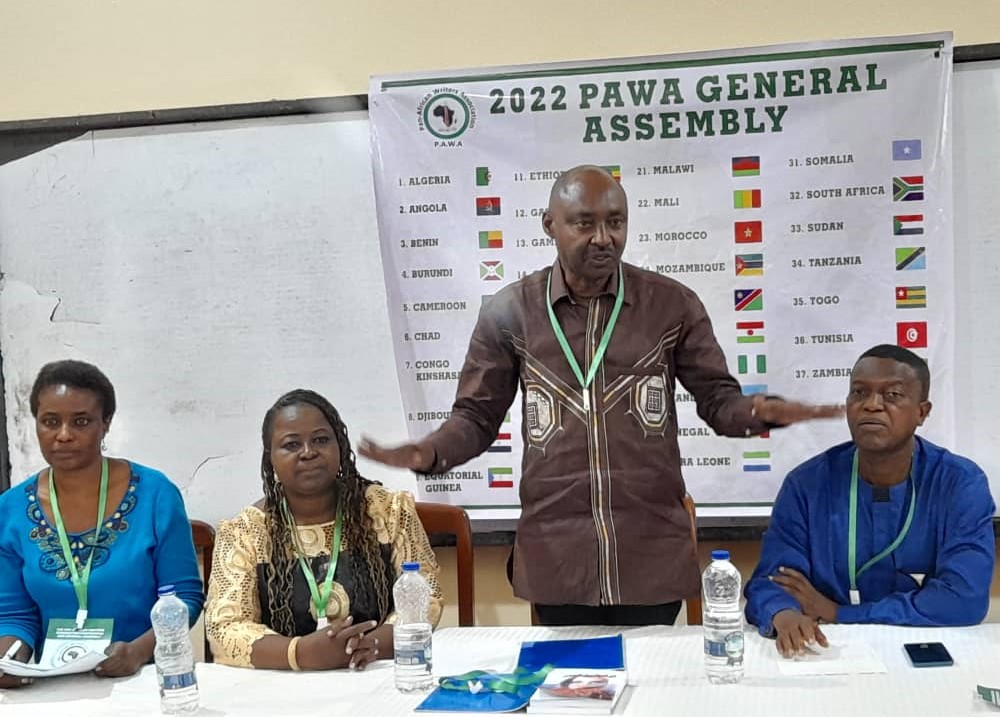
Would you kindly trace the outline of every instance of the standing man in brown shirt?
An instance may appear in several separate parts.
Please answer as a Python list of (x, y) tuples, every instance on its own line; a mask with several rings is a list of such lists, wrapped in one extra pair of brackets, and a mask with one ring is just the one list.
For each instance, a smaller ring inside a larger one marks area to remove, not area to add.
[(695, 397), (699, 416), (719, 434), (742, 437), (803, 420), (840, 416), (840, 407), (808, 405), (759, 395), (746, 396), (729, 372), (704, 307), (694, 292), (680, 283), (620, 261), (627, 235), (628, 206), (625, 191), (606, 170), (593, 166), (579, 166), (561, 175), (552, 189), (542, 228), (557, 243), (557, 262), (501, 290), (483, 307), (464, 363), (451, 416), (439, 429), (420, 441), (389, 449), (366, 439), (359, 448), (363, 456), (382, 463), (423, 473), (445, 472), (480, 454), (492, 443), (520, 385), (522, 392), (524, 454), (520, 488), (521, 512), (513, 556), (513, 587), (517, 596), (534, 603), (542, 624), (673, 624), (683, 598), (699, 593), (699, 569), (685, 508), (674, 399), (676, 379)]

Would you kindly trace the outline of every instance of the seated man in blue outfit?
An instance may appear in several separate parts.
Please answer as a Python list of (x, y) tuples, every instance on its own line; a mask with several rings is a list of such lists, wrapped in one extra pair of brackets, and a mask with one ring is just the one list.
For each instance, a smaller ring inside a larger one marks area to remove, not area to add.
[(928, 368), (924, 360), (909, 350), (882, 344), (865, 352), (853, 367), (845, 412), (853, 441), (833, 447), (797, 467), (786, 478), (774, 504), (759, 563), (746, 588), (746, 616), (765, 636), (776, 636), (778, 652), (787, 657), (803, 653), (809, 644), (827, 645), (818, 623), (873, 623), (921, 626), (951, 626), (977, 624), (987, 613), (995, 554), (992, 520), (995, 508), (985, 474), (976, 464), (914, 435), (930, 412)]

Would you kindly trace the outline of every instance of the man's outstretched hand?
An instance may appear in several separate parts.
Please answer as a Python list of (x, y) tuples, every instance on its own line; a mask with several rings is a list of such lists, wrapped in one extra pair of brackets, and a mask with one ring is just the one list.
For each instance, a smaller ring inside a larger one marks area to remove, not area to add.
[(433, 448), (421, 443), (408, 443), (395, 447), (387, 447), (380, 444), (367, 437), (363, 437), (358, 446), (358, 454), (368, 459), (392, 467), (407, 469), (418, 472), (427, 472), (433, 467), (436, 457)]

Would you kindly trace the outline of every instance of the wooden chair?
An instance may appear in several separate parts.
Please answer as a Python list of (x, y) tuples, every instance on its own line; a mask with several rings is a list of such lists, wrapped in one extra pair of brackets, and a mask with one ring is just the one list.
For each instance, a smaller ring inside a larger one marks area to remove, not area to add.
[(474, 564), (471, 526), (466, 511), (459, 506), (422, 502), (417, 502), (416, 506), (418, 515), (427, 535), (436, 533), (454, 535), (456, 540), (459, 626), (475, 626), (474, 603)]
[[(201, 557), (203, 568), (203, 584), (206, 597), (208, 592), (208, 583), (212, 570), (212, 565), (215, 542), (215, 532), (212, 526), (205, 522), (197, 520), (191, 520), (192, 537), (196, 551)], [(204, 639), (204, 662), (212, 662), (213, 658), (206, 632)]]
[[(699, 586), (699, 593), (695, 596), (690, 597), (685, 600), (687, 620), (687, 625), (702, 625), (702, 602)], [(694, 500), (689, 494), (685, 494), (683, 503), (690, 519), (690, 528), (696, 556), (698, 541), (697, 535), (696, 508)]]

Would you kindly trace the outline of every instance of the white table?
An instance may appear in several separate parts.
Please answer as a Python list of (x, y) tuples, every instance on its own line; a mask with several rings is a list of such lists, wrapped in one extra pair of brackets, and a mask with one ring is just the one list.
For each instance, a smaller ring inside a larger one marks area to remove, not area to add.
[[(615, 714), (686, 716), (721, 715), (733, 710), (742, 716), (807, 715), (951, 716), (1000, 712), (973, 697), (977, 682), (1000, 687), (1000, 623), (969, 628), (925, 629), (872, 626), (827, 626), (827, 635), (835, 642), (864, 641), (873, 647), (888, 668), (887, 674), (822, 677), (790, 677), (780, 674), (773, 643), (748, 632), (746, 677), (740, 685), (711, 686), (703, 676), (701, 628), (636, 628), (619, 630), (582, 628), (448, 628), (434, 634), (435, 673), (454, 674), (473, 668), (512, 669), (521, 640), (569, 638), (625, 632), (631, 688)], [(379, 717), (412, 713), (422, 696), (399, 694), (394, 688), (391, 662), (379, 662), (362, 672), (298, 673), (258, 671), (203, 664), (197, 666), (204, 717), (357, 715), (361, 717)], [(154, 670), (148, 666), (137, 677), (108, 681), (88, 675), (40, 680), (25, 690), (0, 691), (0, 717), (37, 717), (44, 714), (65, 717), (158, 715), (158, 697)], [(901, 645), (919, 641), (942, 641), (955, 659), (954, 667), (914, 669), (908, 663)]]

